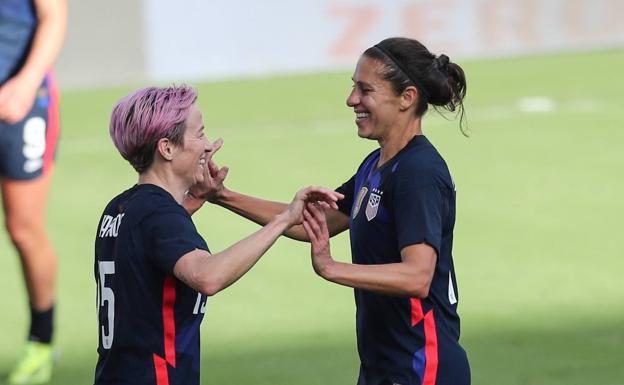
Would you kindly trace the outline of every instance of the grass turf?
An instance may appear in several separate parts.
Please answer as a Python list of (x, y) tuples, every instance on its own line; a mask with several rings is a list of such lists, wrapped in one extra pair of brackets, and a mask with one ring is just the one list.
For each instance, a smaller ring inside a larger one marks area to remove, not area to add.
[[(466, 106), (470, 138), (462, 137), (456, 121), (446, 121), (431, 111), (424, 119), (424, 131), (448, 161), (458, 188), (458, 213), (454, 251), (459, 288), (463, 343), (471, 361), (474, 384), (528, 385), (555, 384), (615, 385), (624, 383), (624, 285), (621, 278), (624, 253), (619, 237), (624, 203), (619, 195), (624, 189), (621, 114), (624, 83), (614, 69), (624, 67), (624, 50), (512, 58), (464, 63), (469, 85)], [(354, 384), (358, 368), (354, 334), (354, 308), (351, 290), (327, 283), (315, 276), (309, 264), (307, 245), (283, 239), (240, 282), (209, 300), (202, 330), (202, 384)], [(299, 187), (313, 183), (335, 187), (351, 176), (362, 159), (377, 144), (356, 138), (353, 113), (344, 104), (350, 85), (350, 72), (204, 84), (198, 85), (208, 137), (225, 137), (225, 145), (216, 160), (231, 167), (227, 185), (240, 191), (279, 200), (288, 200)], [(52, 384), (86, 384), (92, 382), (97, 333), (93, 271), (93, 240), (99, 213), (111, 197), (135, 182), (136, 175), (115, 151), (106, 132), (111, 107), (130, 88), (88, 91), (64, 92), (62, 102), (62, 132), (56, 174), (50, 199), (49, 228), (60, 255), (57, 344), (63, 353)], [(7, 373), (27, 330), (26, 301), (18, 262), (4, 231), (0, 235), (0, 253), (4, 258), (2, 302), (6, 311), (0, 319), (0, 375)], [(213, 251), (221, 250), (258, 227), (221, 209), (207, 205), (196, 215), (195, 222)], [(349, 260), (348, 237), (344, 234), (332, 240), (333, 255), (339, 260)], [(531, 97), (548, 98), (531, 111)]]

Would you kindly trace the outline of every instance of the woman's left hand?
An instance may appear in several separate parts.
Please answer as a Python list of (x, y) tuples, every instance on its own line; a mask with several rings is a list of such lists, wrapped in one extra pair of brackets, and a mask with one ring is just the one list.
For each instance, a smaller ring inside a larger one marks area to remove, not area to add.
[(206, 157), (206, 163), (203, 174), (204, 176), (204, 180), (192, 186), (189, 190), (190, 195), (198, 199), (211, 202), (219, 201), (217, 200), (225, 188), (224, 185), (224, 181), (230, 168), (226, 166), (219, 168), (212, 158), (217, 151), (223, 146), (223, 139), (219, 137), (213, 144), (211, 149)]
[(326, 220), (325, 212), (318, 204), (312, 203), (308, 203), (303, 213), (304, 217), (303, 225), (310, 240), (311, 244), (311, 256), (313, 268), (318, 275), (324, 277), (328, 266), (334, 261), (331, 257), (329, 238), (330, 238)]

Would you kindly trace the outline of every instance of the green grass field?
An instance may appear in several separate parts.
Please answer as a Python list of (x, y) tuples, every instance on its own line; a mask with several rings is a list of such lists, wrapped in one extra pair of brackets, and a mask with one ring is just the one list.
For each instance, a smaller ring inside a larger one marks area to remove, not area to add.
[[(471, 361), (474, 385), (624, 385), (624, 248), (621, 243), (624, 181), (624, 127), (622, 123), (624, 50), (465, 62), (468, 82), (467, 116), (471, 137), (462, 137), (456, 121), (446, 121), (432, 112), (425, 117), (424, 130), (448, 162), (458, 187), (458, 210), (454, 254), (461, 298), (462, 340)], [(230, 288), (209, 300), (202, 330), (202, 384), (322, 385), (355, 384), (358, 367), (354, 328), (354, 308), (352, 290), (325, 282), (316, 276), (310, 266), (307, 245), (282, 238), (247, 276)], [(363, 157), (377, 145), (357, 138), (353, 113), (344, 103), (351, 86), (350, 72), (206, 84), (198, 85), (209, 138), (225, 137), (225, 143), (216, 160), (231, 167), (227, 183), (234, 190), (285, 201), (303, 185), (318, 184), (334, 187), (351, 177)], [(113, 104), (131, 88), (62, 93), (62, 134), (49, 214), (49, 228), (60, 255), (60, 268), (56, 341), (62, 353), (53, 385), (91, 384), (96, 356), (97, 332), (93, 270), (93, 241), (99, 214), (110, 198), (136, 181), (136, 175), (117, 153), (108, 136), (108, 118)], [(0, 375), (6, 375), (27, 331), (27, 308), (18, 260), (5, 233), (0, 231), (0, 252), (4, 267), (1, 273), (3, 314), (0, 318)], [(196, 224), (213, 251), (219, 251), (258, 227), (222, 209), (206, 205), (195, 217)], [(336, 259), (349, 260), (348, 234), (333, 239), (332, 248)]]

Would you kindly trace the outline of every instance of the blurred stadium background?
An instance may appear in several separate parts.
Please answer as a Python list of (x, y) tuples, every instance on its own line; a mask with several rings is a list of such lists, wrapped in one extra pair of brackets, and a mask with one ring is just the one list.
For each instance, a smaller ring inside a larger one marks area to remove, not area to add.
[[(62, 354), (53, 384), (92, 384), (97, 333), (93, 271), (93, 239), (99, 214), (109, 198), (135, 182), (135, 173), (117, 154), (108, 137), (108, 118), (113, 104), (131, 89), (149, 84), (189, 83), (198, 86), (209, 137), (226, 139), (217, 161), (230, 166), (229, 186), (240, 191), (286, 201), (299, 187), (310, 184), (337, 186), (352, 175), (362, 158), (377, 144), (356, 139), (353, 113), (345, 105), (353, 66), (362, 50), (388, 36), (405, 35), (421, 40), (434, 51), (446, 53), (466, 69), (468, 81), (467, 115), (470, 138), (462, 137), (456, 121), (448, 121), (431, 112), (424, 120), (424, 131), (446, 157), (458, 187), (458, 215), (454, 253), (461, 296), (459, 310), (463, 320), (462, 341), (471, 359), (474, 384), (531, 385), (624, 385), (624, 250), (621, 243), (624, 179), (623, 130), (624, 2), (620, 0), (464, 0), (382, 1), (315, 0), (297, 2), (118, 0), (103, 2), (70, 0), (69, 36), (57, 67), (62, 93), (62, 131), (48, 222), (60, 256), (57, 344)], [(354, 308), (351, 290), (321, 281), (310, 269), (307, 246), (284, 238), (235, 286), (209, 300), (202, 331), (202, 384), (354, 384), (358, 368), (354, 331)], [(5, 233), (0, 231), (0, 254), (3, 258), (0, 330), (0, 376), (7, 373), (26, 332), (26, 310), (18, 260)], [(194, 219), (212, 250), (221, 250), (257, 227), (217, 207), (205, 206)], [(347, 234), (333, 239), (333, 253), (337, 259), (350, 259)]]

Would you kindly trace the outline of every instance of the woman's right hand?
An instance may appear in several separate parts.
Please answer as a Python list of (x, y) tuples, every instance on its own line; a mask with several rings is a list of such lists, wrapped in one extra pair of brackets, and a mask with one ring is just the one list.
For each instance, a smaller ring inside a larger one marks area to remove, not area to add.
[(324, 208), (338, 209), (337, 201), (345, 197), (343, 195), (333, 190), (318, 186), (309, 186), (298, 191), (292, 201), (283, 213), (290, 226), (302, 224), (303, 220), (303, 211), (308, 203), (315, 203)]

